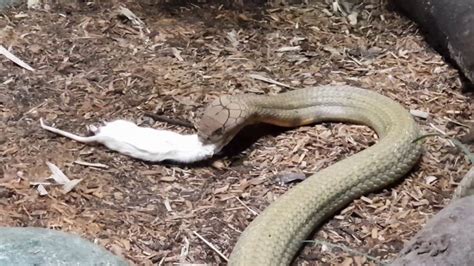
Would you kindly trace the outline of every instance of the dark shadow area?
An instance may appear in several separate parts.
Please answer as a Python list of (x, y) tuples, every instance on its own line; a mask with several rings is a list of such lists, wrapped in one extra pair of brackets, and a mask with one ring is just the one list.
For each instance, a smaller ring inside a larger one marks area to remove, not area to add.
[(247, 149), (257, 141), (261, 138), (269, 135), (274, 137), (292, 128), (285, 128), (272, 125), (268, 124), (257, 124), (255, 125), (251, 125), (246, 127), (238, 133), (234, 139), (230, 143), (225, 146), (218, 156), (222, 157), (225, 156), (235, 156)]

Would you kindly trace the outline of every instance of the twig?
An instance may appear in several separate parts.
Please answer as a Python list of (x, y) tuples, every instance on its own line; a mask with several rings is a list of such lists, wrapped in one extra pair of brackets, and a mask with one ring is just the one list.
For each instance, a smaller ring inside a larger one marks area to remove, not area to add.
[(213, 244), (208, 241), (195, 231), (193, 231), (194, 234), (206, 244), (213, 250), (223, 259), (227, 262), (228, 262), (228, 258), (216, 248)]
[(292, 87), (288, 85), (277, 81), (257, 74), (251, 74), (248, 76), (254, 79), (262, 81), (273, 84), (283, 87), (288, 88), (292, 88)]
[(190, 244), (188, 239), (186, 238), (188, 237), (184, 237), (184, 242), (185, 242), (183, 247), (181, 248), (181, 252), (179, 256), (180, 263), (181, 263), (185, 262), (186, 257), (188, 256), (189, 250), (189, 246)]
[(109, 166), (104, 164), (98, 163), (91, 163), (79, 160), (75, 160), (77, 161), (74, 161), (74, 163), (85, 166), (93, 167), (98, 168), (108, 169), (109, 167)]
[(468, 196), (473, 195), (474, 195), (474, 165), (463, 178), (459, 183), (458, 186), (454, 192), (453, 199), (457, 199)]
[(195, 126), (191, 123), (187, 121), (178, 120), (155, 114), (151, 113), (146, 113), (145, 115), (155, 120), (155, 121), (164, 122), (174, 125), (183, 126), (189, 128), (195, 129)]
[(26, 63), (11, 53), (4, 47), (1, 44), (0, 47), (0, 54), (2, 54), (10, 60), (17, 64), (18, 65), (30, 71), (34, 71), (34, 69)]
[(444, 136), (448, 135), (442, 130), (435, 126), (434, 124), (430, 123), (429, 125), (434, 129)]
[(163, 263), (167, 257), (165, 256), (167, 255), (163, 256), (163, 257), (158, 264), (158, 266), (159, 266), (163, 265)]
[(307, 243), (312, 243), (316, 244), (325, 245), (329, 247), (330, 249), (337, 248), (349, 253), (360, 256), (363, 256), (372, 261), (380, 265), (384, 264), (377, 258), (348, 247), (336, 244), (333, 244), (325, 241), (319, 240), (305, 240), (302, 242)]
[(239, 202), (253, 214), (256, 215), (258, 215), (258, 211), (257, 213), (256, 211), (252, 209), (241, 200), (237, 197), (235, 197)]
[(458, 121), (445, 117), (444, 119), (448, 121), (449, 122), (456, 124), (463, 127), (469, 128), (470, 126), (468, 124), (462, 123)]

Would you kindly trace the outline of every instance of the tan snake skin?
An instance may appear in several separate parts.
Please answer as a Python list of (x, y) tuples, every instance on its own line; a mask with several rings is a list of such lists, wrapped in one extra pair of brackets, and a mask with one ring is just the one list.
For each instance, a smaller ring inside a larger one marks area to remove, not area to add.
[(407, 174), (416, 163), (421, 153), (421, 145), (413, 142), (419, 135), (415, 121), (406, 109), (394, 101), (373, 91), (349, 86), (322, 86), (291, 91), (272, 96), (250, 95), (223, 96), (210, 104), (198, 124), (198, 133), (202, 141), (225, 145), (246, 125), (262, 122), (287, 127), (300, 126), (324, 121), (347, 122), (367, 125), (375, 130), (380, 139), (378, 143), (364, 150), (312, 175), (280, 197), (260, 214), (241, 235), (229, 259), (229, 265), (289, 265), (308, 236), (327, 219), (353, 200), (363, 195), (389, 186)]

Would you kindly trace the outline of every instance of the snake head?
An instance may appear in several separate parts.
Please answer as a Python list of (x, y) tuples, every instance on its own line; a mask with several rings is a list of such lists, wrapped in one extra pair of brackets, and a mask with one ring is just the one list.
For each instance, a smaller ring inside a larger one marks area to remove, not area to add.
[(198, 135), (201, 141), (205, 144), (215, 144), (222, 147), (228, 143), (244, 126), (248, 125), (249, 120), (246, 104), (228, 96), (222, 96), (211, 103), (205, 110), (201, 119), (197, 125)]

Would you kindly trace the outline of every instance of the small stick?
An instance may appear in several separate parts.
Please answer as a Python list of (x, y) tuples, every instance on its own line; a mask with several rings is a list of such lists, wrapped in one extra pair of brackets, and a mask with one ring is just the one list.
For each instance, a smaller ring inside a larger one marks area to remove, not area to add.
[(157, 121), (164, 122), (174, 125), (183, 126), (189, 128), (195, 129), (195, 126), (191, 123), (187, 121), (178, 120), (170, 118), (164, 116), (151, 113), (146, 113), (145, 115), (150, 117)]
[(75, 160), (77, 161), (74, 161), (74, 163), (84, 166), (99, 168), (108, 169), (109, 167), (109, 166), (104, 164), (98, 163), (91, 163), (79, 160)]
[(195, 231), (193, 231), (194, 234), (206, 244), (213, 250), (223, 259), (227, 262), (228, 262), (228, 258), (216, 248), (213, 244), (208, 241)]
[(259, 213), (249, 207), (241, 200), (237, 197), (235, 197), (239, 202), (253, 214), (255, 215), (259, 215), (257, 214)]
[(248, 76), (254, 79), (262, 81), (268, 83), (277, 85), (282, 87), (289, 88), (291, 89), (292, 87), (288, 85), (277, 81), (270, 78), (265, 77), (257, 74), (251, 74)]
[(446, 136), (447, 134), (442, 130), (435, 126), (434, 124), (430, 123), (429, 125), (434, 129), (440, 133), (441, 135)]
[(2, 54), (10, 60), (14, 62), (16, 64), (30, 71), (34, 71), (34, 69), (29, 65), (17, 57), (7, 50), (4, 46), (0, 45), (0, 54)]
[(470, 127), (468, 124), (462, 123), (458, 121), (445, 117), (444, 119), (448, 121), (458, 125), (461, 126), (468, 128)]

